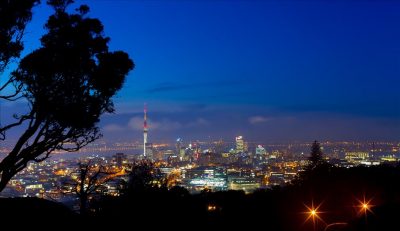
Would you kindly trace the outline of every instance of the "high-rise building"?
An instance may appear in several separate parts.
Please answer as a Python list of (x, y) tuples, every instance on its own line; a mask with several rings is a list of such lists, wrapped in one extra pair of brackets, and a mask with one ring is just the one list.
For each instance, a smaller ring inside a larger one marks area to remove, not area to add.
[(177, 138), (175, 146), (176, 148), (176, 154), (179, 156), (181, 152), (181, 149), (184, 148), (183, 141), (183, 140), (182, 138)]
[(236, 151), (237, 153), (241, 153), (244, 152), (244, 141), (242, 136), (237, 136), (236, 139)]
[(171, 160), (169, 159), (174, 158), (174, 155), (176, 158), (176, 156), (173, 150), (165, 150), (162, 152), (163, 160)]
[(216, 142), (214, 142), (214, 150), (215, 148), (214, 152), (217, 153), (223, 153), (225, 151), (225, 147), (224, 147), (225, 145), (222, 139)]
[(153, 158), (153, 144), (148, 142), (148, 131), (147, 114), (147, 104), (144, 104), (144, 117), (143, 134), (143, 158), (152, 160)]
[(145, 146), (146, 148), (146, 158), (150, 160), (154, 160), (154, 152), (153, 143), (151, 143), (147, 142)]
[(348, 162), (353, 163), (360, 163), (362, 161), (368, 160), (369, 158), (369, 153), (367, 152), (346, 152), (345, 154), (345, 158)]
[(257, 145), (256, 149), (255, 150), (254, 163), (257, 164), (261, 164), (265, 162), (267, 158), (267, 153), (265, 148), (261, 145)]
[(264, 147), (262, 145), (258, 145), (256, 148), (256, 155), (266, 155), (266, 151)]
[(115, 161), (116, 166), (121, 167), (122, 167), (124, 160), (125, 162), (127, 158), (125, 154), (123, 153), (116, 153), (113, 157), (114, 163)]
[(147, 147), (146, 147), (148, 142), (147, 141), (148, 132), (147, 119), (147, 106), (148, 105), (144, 104), (144, 123), (143, 138), (144, 138), (143, 141), (143, 157), (146, 158), (146, 151)]

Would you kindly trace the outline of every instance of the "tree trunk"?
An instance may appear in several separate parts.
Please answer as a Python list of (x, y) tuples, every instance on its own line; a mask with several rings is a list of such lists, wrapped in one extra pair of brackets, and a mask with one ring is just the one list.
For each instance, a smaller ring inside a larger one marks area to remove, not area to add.
[[(21, 161), (22, 158), (19, 156), (21, 153), (21, 148), (23, 152), (24, 151), (30, 147), (23, 149), (24, 144), (35, 134), (41, 123), (37, 118), (32, 126), (33, 127), (29, 127), (18, 140), (12, 151), (0, 162), (0, 171), (1, 175), (0, 184), (0, 193), (6, 187), (8, 183), (15, 174), (18, 173), (17, 163)], [(25, 159), (24, 161), (29, 161), (29, 159)]]
[(11, 180), (12, 176), (9, 176), (9, 174), (3, 172), (5, 171), (3, 169), (2, 174), (0, 181), (0, 192), (2, 192), (7, 185), (10, 180)]
[(86, 215), (87, 213), (87, 208), (88, 196), (86, 194), (82, 194), (81, 196), (80, 194), (80, 214), (82, 215)]

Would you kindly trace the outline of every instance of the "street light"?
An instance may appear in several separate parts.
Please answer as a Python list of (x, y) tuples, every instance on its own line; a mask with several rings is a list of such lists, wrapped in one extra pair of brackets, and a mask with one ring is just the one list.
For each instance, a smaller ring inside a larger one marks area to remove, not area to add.
[(368, 200), (365, 199), (365, 195), (363, 199), (364, 200), (358, 200), (359, 205), (357, 206), (359, 209), (359, 214), (364, 214), (366, 216), (368, 212), (373, 213), (371, 209), (374, 206), (371, 203), (372, 199)]
[(313, 201), (312, 202), (311, 206), (304, 205), (307, 209), (308, 211), (304, 213), (308, 214), (308, 215), (305, 222), (309, 221), (307, 220), (312, 220), (313, 224), (313, 227), (315, 231), (316, 229), (316, 225), (318, 220), (322, 221), (325, 225), (325, 223), (322, 219), (319, 214), (324, 213), (320, 211), (319, 210), (319, 209), (322, 203), (315, 207)]
[(310, 211), (311, 215), (312, 216), (316, 216), (317, 215), (317, 211), (316, 210), (312, 210)]
[(215, 205), (210, 204), (209, 206), (208, 204), (207, 210), (211, 212), (215, 211), (217, 208)]
[(306, 220), (307, 221), (311, 219), (314, 221), (317, 219), (322, 220), (320, 216), (318, 215), (322, 213), (319, 209), (321, 205), (320, 203), (319, 205), (315, 207), (313, 201), (311, 206), (304, 205), (306, 206), (304, 207), (306, 207), (308, 211), (304, 213), (308, 214), (308, 216)]

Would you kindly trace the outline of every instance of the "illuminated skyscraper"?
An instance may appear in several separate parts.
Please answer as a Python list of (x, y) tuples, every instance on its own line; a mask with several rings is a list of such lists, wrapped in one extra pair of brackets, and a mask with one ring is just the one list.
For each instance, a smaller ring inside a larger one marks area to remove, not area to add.
[(237, 136), (236, 139), (236, 151), (237, 153), (241, 153), (244, 152), (244, 141), (242, 136)]
[(176, 154), (182, 162), (183, 158), (184, 160), (185, 154), (185, 149), (182, 138), (178, 138), (176, 141)]
[(266, 155), (266, 151), (264, 147), (262, 145), (258, 145), (256, 148), (256, 155), (261, 155), (265, 156)]
[(148, 142), (147, 141), (148, 132), (147, 119), (147, 106), (148, 105), (144, 104), (144, 123), (143, 138), (144, 138), (143, 143), (143, 147), (144, 151), (143, 153), (143, 157), (146, 157), (146, 147)]
[(182, 138), (177, 138), (175, 146), (176, 146), (176, 154), (179, 155), (181, 151), (182, 148), (184, 148), (183, 143), (183, 142)]

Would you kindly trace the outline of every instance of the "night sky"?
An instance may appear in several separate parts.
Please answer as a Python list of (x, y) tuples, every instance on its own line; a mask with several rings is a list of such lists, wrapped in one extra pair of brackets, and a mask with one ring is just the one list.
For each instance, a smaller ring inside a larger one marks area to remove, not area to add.
[[(149, 141), (171, 141), (181, 136), (185, 141), (194, 140), (218, 139), (233, 140), (235, 135), (243, 135), (247, 140), (269, 142), (324, 140), (400, 140), (400, 2), (392, 1), (266, 1), (211, 1), (189, 0), (179, 1), (84, 0), (75, 2), (88, 4), (91, 9), (90, 16), (99, 18), (105, 26), (105, 34), (111, 38), (110, 49), (127, 51), (136, 64), (136, 69), (128, 76), (125, 86), (116, 98), (116, 114), (102, 117), (101, 127), (106, 139), (130, 141), (141, 140), (143, 102), (147, 102), (149, 111)], [(25, 37), (27, 52), (39, 46), (38, 39), (43, 32), (43, 24), (51, 11), (46, 5), (35, 8), (33, 21), (29, 26)], [(3, 105), (16, 110), (24, 103)]]

